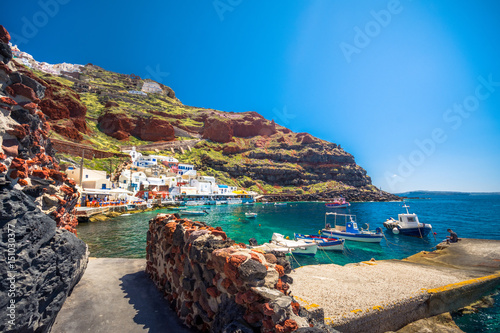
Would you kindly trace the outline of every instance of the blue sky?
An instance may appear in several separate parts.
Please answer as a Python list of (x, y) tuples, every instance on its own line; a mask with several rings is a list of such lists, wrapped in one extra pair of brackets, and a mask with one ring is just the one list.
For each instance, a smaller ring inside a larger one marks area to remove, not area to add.
[(39, 1), (10, 2), (3, 5), (0, 21), (11, 33), (21, 49), (32, 54), (36, 60), (50, 62), (92, 63), (109, 70), (154, 78), (173, 88), (181, 101), (189, 105), (229, 111), (255, 111), (296, 132), (308, 132), (322, 139), (338, 143), (356, 157), (356, 162), (367, 170), (375, 185), (391, 192), (416, 190), (500, 191), (500, 36), (500, 3), (496, 1), (364, 1), (326, 0), (264, 1), (260, 0), (148, 1), (140, 4), (136, 1), (45, 0)]

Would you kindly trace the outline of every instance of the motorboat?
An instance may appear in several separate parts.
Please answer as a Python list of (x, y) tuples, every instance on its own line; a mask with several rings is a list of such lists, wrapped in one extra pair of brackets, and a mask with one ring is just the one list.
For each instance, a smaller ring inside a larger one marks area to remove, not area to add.
[(339, 198), (335, 198), (334, 201), (330, 202), (327, 202), (325, 205), (326, 208), (345, 208), (350, 206), (350, 203), (345, 200), (345, 198), (341, 197)]
[(228, 198), (227, 201), (228, 204), (231, 205), (237, 204), (241, 204), (244, 202), (240, 199), (234, 198)]
[(314, 256), (316, 253), (318, 248), (318, 244), (316, 243), (307, 242), (303, 240), (293, 240), (287, 239), (281, 234), (277, 233), (273, 233), (272, 238), (270, 242), (278, 246), (290, 249), (290, 252), (294, 255), (303, 255)]
[[(349, 214), (339, 214), (335, 212), (327, 212), (325, 215), (325, 228), (321, 230), (321, 234), (328, 237), (335, 237), (342, 238), (346, 240), (373, 243), (380, 243), (384, 235), (381, 228), (377, 228), (374, 232), (367, 229), (359, 229), (357, 224), (355, 215)], [(328, 216), (334, 216), (335, 219), (332, 227), (327, 221)]]
[(193, 216), (200, 216), (208, 214), (209, 213), (205, 210), (200, 211), (188, 210), (184, 210), (179, 212), (180, 215)]
[(256, 218), (258, 214), (253, 212), (245, 212), (245, 216), (248, 218)]
[(294, 233), (294, 238), (297, 240), (303, 240), (307, 242), (313, 242), (318, 243), (319, 249), (333, 251), (343, 251), (344, 247), (345, 240), (340, 238), (333, 238), (317, 235), (307, 235)]
[(274, 205), (277, 206), (287, 206), (287, 203), (285, 202), (275, 202)]
[(398, 220), (396, 220), (392, 217), (386, 220), (383, 224), (385, 228), (395, 234), (399, 234), (417, 237), (422, 238), (428, 235), (432, 228), (431, 224), (420, 223), (417, 214), (409, 213), (408, 205), (404, 204), (402, 208), (406, 208), (406, 213), (398, 214)]

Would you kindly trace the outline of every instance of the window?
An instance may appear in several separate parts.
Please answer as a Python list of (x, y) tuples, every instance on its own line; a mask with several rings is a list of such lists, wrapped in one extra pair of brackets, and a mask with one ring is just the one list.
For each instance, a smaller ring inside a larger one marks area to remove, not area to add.
[(85, 178), (88, 178), (88, 175), (85, 175)]
[(415, 222), (415, 218), (413, 217), (408, 217), (408, 222)]

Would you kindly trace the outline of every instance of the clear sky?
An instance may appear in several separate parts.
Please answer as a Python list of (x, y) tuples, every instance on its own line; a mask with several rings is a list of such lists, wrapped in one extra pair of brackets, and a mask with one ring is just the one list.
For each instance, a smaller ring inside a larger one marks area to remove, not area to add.
[(358, 164), (365, 168), (376, 186), (391, 192), (416, 190), (500, 191), (500, 2), (494, 0), (484, 1), (442, 0), (438, 1), (412, 0), (389, 1), (305, 0), (248, 0), (162, 1), (43, 0), (39, 1), (12, 1), (2, 4), (0, 22), (13, 34), (13, 41), (40, 61), (52, 63), (66, 62), (83, 64), (92, 63), (112, 71), (149, 77), (172, 87), (183, 104), (229, 111), (255, 111), (297, 132), (308, 132), (322, 139), (337, 143), (355, 156)]

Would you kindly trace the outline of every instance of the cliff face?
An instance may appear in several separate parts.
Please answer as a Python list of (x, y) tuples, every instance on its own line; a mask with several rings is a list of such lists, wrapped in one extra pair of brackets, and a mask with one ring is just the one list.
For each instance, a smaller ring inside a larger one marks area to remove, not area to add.
[[(0, 225), (3, 236), (0, 240), (0, 308), (10, 310), (1, 312), (0, 332), (48, 332), (67, 295), (82, 275), (87, 263), (88, 255), (86, 244), (74, 236), (77, 220), (73, 213), (79, 195), (72, 180), (68, 180), (66, 175), (60, 171), (49, 137), (50, 124), (42, 110), (40, 105), (49, 92), (40, 80), (11, 62), (12, 54), (8, 45), (9, 37), (4, 28), (0, 26)], [(72, 109), (66, 116), (82, 119), (82, 111)]]
[[(205, 139), (191, 150), (177, 156), (181, 161), (194, 163), (198, 169), (217, 176), (222, 182), (263, 193), (274, 193), (284, 191), (311, 194), (328, 191), (346, 195), (356, 189), (375, 194), (383, 201), (396, 198), (371, 186), (371, 180), (364, 169), (356, 164), (354, 157), (342, 149), (339, 145), (316, 138), (307, 133), (295, 133), (255, 112), (227, 112), (183, 105), (170, 88), (150, 80), (144, 80), (137, 76), (114, 73), (89, 63), (82, 67), (79, 75), (57, 77), (35, 71), (28, 74), (50, 91), (41, 101), (41, 111), (48, 117), (55, 138), (80, 142), (104, 150), (118, 152), (120, 147), (183, 139)], [(158, 87), (154, 92), (140, 92), (145, 83)], [(156, 153), (172, 154), (170, 150), (162, 152), (160, 148)]]

